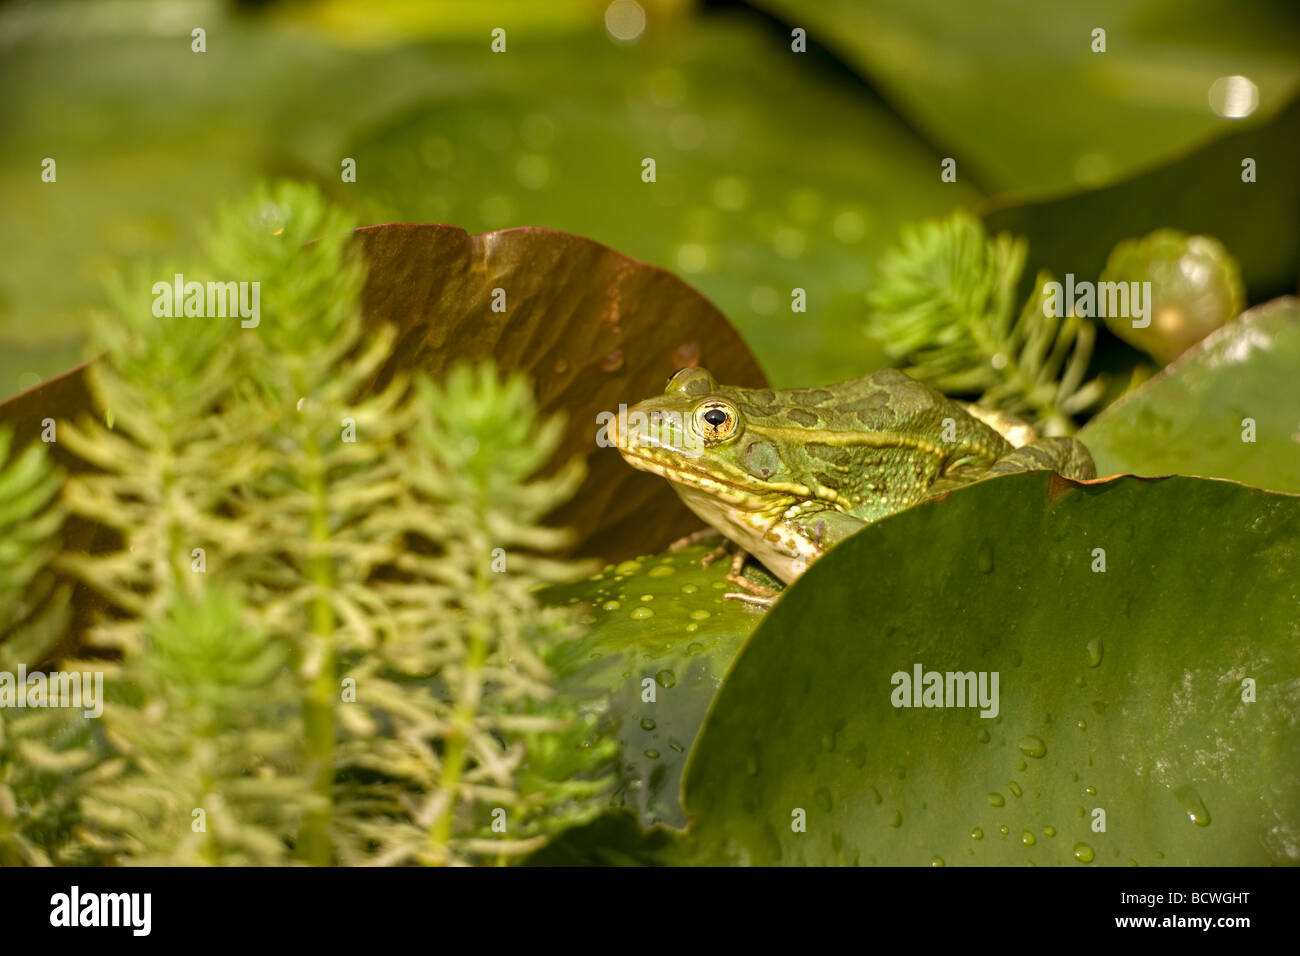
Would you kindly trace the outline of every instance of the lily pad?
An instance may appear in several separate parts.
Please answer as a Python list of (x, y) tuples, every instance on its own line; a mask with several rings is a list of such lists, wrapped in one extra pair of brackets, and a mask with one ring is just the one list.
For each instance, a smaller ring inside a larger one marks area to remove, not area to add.
[[(751, 13), (732, 9), (673, 26), (652, 25), (642, 43), (619, 46), (601, 34), (511, 44), (508, 55), (491, 56), (482, 42), (437, 47), (438, 68), (450, 72), (445, 87), (412, 108), (376, 118), (342, 148), (363, 169), (352, 196), (366, 200), (370, 217), (456, 223), (474, 230), (529, 223), (585, 235), (679, 273), (721, 306), (779, 385), (805, 386), (842, 380), (886, 364), (878, 345), (864, 334), (864, 300), (872, 262), (891, 245), (902, 223), (972, 203), (981, 195), (969, 182), (942, 183), (937, 152), (842, 69), (791, 51), (789, 37), (763, 30)], [(335, 154), (318, 151), (302, 158), (323, 181), (338, 178)], [(793, 312), (795, 289), (804, 290), (806, 311)], [(645, 160), (654, 160), (653, 181), (646, 181)]]
[[(402, 3), (383, 51), (340, 46), (309, 21), (328, 22), (368, 45), (377, 38), (333, 10), (282, 4), (268, 16), (241, 16), (228, 4), (205, 12), (210, 48), (200, 57), (131, 3), (111, 16), (81, 16), (75, 36), (63, 28), (61, 5), (27, 5), (17, 34), (42, 40), (8, 47), (0, 65), (5, 88), (26, 91), (6, 102), (6, 149), (0, 156), (6, 228), (0, 230), (0, 349), (23, 346), (0, 384), (0, 398), (22, 387), (17, 380), (67, 367), (39, 342), (79, 345), (85, 331), (85, 305), (100, 301), (97, 273), (133, 258), (185, 259), (193, 248), (193, 224), (217, 195), (237, 195), (262, 176), (313, 178), (365, 221), (452, 222), (475, 232), (522, 225), (544, 226), (589, 236), (685, 276), (745, 329), (749, 345), (787, 386), (835, 381), (882, 366), (885, 357), (862, 330), (863, 299), (871, 264), (908, 219), (941, 214), (979, 198), (972, 184), (940, 182), (935, 150), (843, 70), (791, 52), (787, 38), (765, 31), (750, 10), (649, 12), (647, 35), (630, 47), (607, 37), (601, 7), (512, 2), (513, 10), (472, 3), (426, 15)], [(30, 165), (53, 150), (57, 144), (58, 185), (43, 183)], [(494, 55), (485, 22), (508, 30), (508, 53)], [(357, 182), (339, 181), (344, 157), (357, 161)], [(807, 313), (790, 312), (795, 287), (807, 291)], [(642, 160), (657, 159), (657, 182), (642, 182)], [(78, 123), (66, 121), (70, 102), (79, 104)]]
[(1300, 362), (1300, 300), (1289, 296), (1253, 309), (1201, 342), (1152, 379), (1095, 418), (1079, 435), (1094, 455), (1099, 474), (1184, 474), (1232, 479), (1263, 488), (1300, 493), (1300, 390), (1295, 386)]
[(686, 825), (678, 797), (682, 770), (704, 715), (737, 651), (762, 616), (749, 605), (722, 597), (736, 588), (725, 580), (727, 560), (701, 567), (701, 558), (711, 549), (697, 546), (677, 552), (644, 557), (609, 566), (589, 580), (547, 589), (543, 598), (549, 604), (580, 607), (588, 627), (584, 636), (567, 644), (552, 665), (559, 692), (584, 700), (589, 711), (599, 715), (598, 734), (618, 741), (619, 758), (613, 803), (635, 809), (641, 822)]
[[(1300, 149), (1300, 100), (1297, 96), (1270, 122), (1228, 134), (1169, 164), (1105, 188), (1028, 203), (1013, 198), (988, 201), (981, 211), (989, 228), (1028, 237), (1027, 276), (1045, 268), (1059, 277), (1071, 272), (1080, 279), (1097, 279), (1115, 243), (1169, 227), (1219, 239), (1240, 264), (1249, 302), (1294, 292), (1300, 272), (1300, 168), (1294, 160)], [(1243, 160), (1255, 161), (1255, 181), (1243, 182)]]
[[(1234, 123), (1210, 110), (1212, 84), (1223, 75), (1244, 73), (1258, 91), (1259, 109), (1273, 112), (1293, 90), (1300, 71), (1293, 35), (1296, 29), (1294, 10), (1280, 5), (1249, 10), (1211, 0), (1093, 0), (1088, 4), (970, 3), (963, 0), (912, 0), (869, 4), (856, 0), (755, 0), (793, 26), (806, 28), (810, 40), (831, 48), (876, 85), (921, 130), (958, 160), (959, 178), (971, 178), (991, 190), (1054, 191), (1111, 181), (1169, 160)], [(1105, 30), (1105, 52), (1094, 51), (1097, 28)]]
[[(1025, 473), (982, 482), (892, 516), (845, 540), (788, 589), (739, 654), (701, 731), (687, 767), (683, 800), (706, 858), (761, 864), (1248, 865), (1300, 863), (1300, 616), (1300, 498), (1219, 481), (1189, 478), (1073, 483), (1047, 473)], [(918, 665), (925, 671), (1000, 675), (996, 717), (951, 697), (948, 707), (895, 707), (896, 673), (912, 675)], [(807, 831), (793, 832), (802, 810)]]
[(436, 376), (457, 360), (492, 358), (502, 370), (523, 370), (533, 382), (542, 412), (563, 412), (568, 422), (554, 461), (585, 458), (588, 476), (572, 501), (551, 517), (551, 523), (574, 529), (578, 553), (616, 560), (662, 548), (700, 525), (663, 480), (630, 469), (614, 449), (597, 447), (598, 417), (657, 393), (676, 369), (699, 364), (725, 366), (720, 379), (754, 386), (766, 382), (758, 364), (734, 328), (707, 299), (666, 270), (638, 262), (589, 239), (541, 228), (510, 229), (474, 236), (450, 226), (395, 224), (358, 229), (370, 267), (363, 295), (367, 321), (392, 323), (401, 329), (391, 367), (418, 368)]

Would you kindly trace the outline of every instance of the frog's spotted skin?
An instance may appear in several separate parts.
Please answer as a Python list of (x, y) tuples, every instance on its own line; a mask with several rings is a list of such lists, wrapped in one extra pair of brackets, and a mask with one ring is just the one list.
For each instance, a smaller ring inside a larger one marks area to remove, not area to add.
[(664, 394), (641, 403), (628, 412), (626, 435), (611, 424), (611, 436), (630, 465), (668, 478), (687, 505), (705, 521), (758, 559), (787, 584), (827, 549), (861, 527), (922, 500), (985, 477), (1015, 471), (1050, 469), (1078, 479), (1096, 476), (1087, 448), (1070, 438), (1037, 440), (1017, 449), (997, 431), (933, 389), (892, 368), (830, 387), (781, 390), (722, 387), (703, 369), (683, 369), (672, 378)]

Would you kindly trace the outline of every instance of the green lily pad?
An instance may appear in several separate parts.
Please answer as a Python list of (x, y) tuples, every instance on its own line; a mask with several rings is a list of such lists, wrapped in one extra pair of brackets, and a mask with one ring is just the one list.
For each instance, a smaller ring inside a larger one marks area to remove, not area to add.
[[(314, 179), (367, 222), (455, 222), (473, 233), (529, 224), (584, 234), (684, 276), (744, 328), (751, 347), (787, 386), (849, 378), (885, 364), (878, 345), (862, 333), (863, 299), (872, 261), (892, 242), (901, 223), (971, 203), (980, 195), (970, 183), (940, 183), (935, 150), (841, 69), (799, 57), (742, 9), (663, 17), (654, 9), (643, 41), (627, 47), (608, 39), (600, 7), (512, 3), (528, 12), (438, 11), (425, 20), (409, 3), (393, 13), (407, 33), (385, 31), (389, 50), (342, 46), (301, 20), (326, 19), (368, 45), (374, 35), (314, 5), (248, 18), (216, 5), (206, 14), (209, 52), (194, 56), (186, 38), (158, 33), (145, 7), (112, 17), (79, 16), (77, 34), (60, 29), (63, 4), (24, 7), (20, 34), (42, 40), (13, 46), (0, 62), (5, 87), (26, 92), (9, 100), (0, 174), (6, 222), (0, 233), (0, 348), (25, 347), (0, 383), (0, 397), (66, 367), (55, 354), (26, 347), (52, 339), (78, 347), (86, 329), (85, 306), (100, 300), (96, 274), (132, 258), (185, 259), (193, 248), (193, 229), (216, 195), (239, 195), (260, 177), (286, 175)], [(484, 21), (508, 29), (508, 53), (493, 54)], [(58, 163), (58, 183), (41, 183), (39, 162), (51, 152)], [(356, 159), (357, 182), (340, 182), (342, 159)], [(641, 182), (643, 158), (657, 159), (657, 182)], [(807, 313), (790, 311), (795, 287), (807, 290)], [(568, 303), (574, 311), (591, 307), (581, 296)]]
[[(1210, 110), (1211, 87), (1219, 76), (1244, 73), (1257, 86), (1260, 110), (1274, 111), (1293, 90), (1300, 71), (1294, 11), (1280, 5), (1248, 11), (1212, 0), (1094, 0), (1086, 4), (982, 3), (948, 0), (864, 3), (859, 0), (756, 0), (756, 4), (807, 30), (809, 39), (833, 49), (884, 92), (920, 130), (958, 159), (959, 173), (993, 190), (1054, 191), (1111, 181), (1169, 160), (1233, 123)], [(1106, 52), (1094, 52), (1094, 29), (1106, 30)]]
[[(1294, 159), (1300, 151), (1300, 100), (1298, 96), (1269, 122), (1226, 135), (1173, 162), (1105, 188), (1028, 203), (1013, 198), (988, 201), (980, 211), (990, 229), (1028, 237), (1027, 276), (1045, 268), (1059, 277), (1072, 273), (1081, 280), (1095, 281), (1115, 243), (1167, 227), (1219, 239), (1240, 265), (1249, 301), (1256, 302), (1295, 291), (1300, 268), (1300, 167)], [(1243, 182), (1243, 160), (1254, 159), (1256, 182)]]
[(1095, 418), (1078, 436), (1093, 453), (1100, 474), (1185, 474), (1232, 479), (1263, 488), (1300, 493), (1300, 390), (1295, 386), (1300, 365), (1300, 300), (1289, 296), (1253, 309), (1193, 347), (1165, 370)]
[[(1300, 863), (1300, 633), (1296, 625), (1300, 596), (1300, 498), (1224, 482), (1190, 478), (1074, 483), (1040, 471), (984, 481), (891, 517), (852, 536), (814, 565), (770, 611), (734, 663), (701, 732), (686, 771), (683, 800), (706, 858), (764, 864), (1218, 865)], [(923, 671), (1000, 674), (996, 717), (970, 707), (896, 707), (894, 674)], [(806, 816), (806, 832), (791, 831), (800, 809)]]
[[(436, 57), (442, 69), (458, 68), (447, 88), (414, 108), (376, 119), (343, 148), (363, 172), (354, 188), (372, 218), (457, 223), (475, 231), (528, 223), (589, 236), (638, 258), (670, 268), (720, 305), (778, 384), (804, 386), (843, 380), (886, 364), (878, 345), (864, 333), (864, 299), (872, 263), (890, 245), (904, 222), (972, 203), (981, 195), (968, 182), (942, 183), (938, 154), (897, 116), (838, 69), (792, 52), (787, 37), (769, 34), (741, 11), (726, 11), (678, 27), (650, 31), (642, 43), (619, 47), (600, 34), (514, 44), (507, 55), (490, 56), (482, 43), (440, 45)], [(337, 179), (337, 159), (305, 156), (321, 178)], [(795, 288), (806, 293), (806, 311), (792, 312)], [(645, 159), (655, 161), (654, 182), (643, 180)]]
[(726, 581), (726, 559), (702, 568), (701, 559), (710, 549), (698, 546), (612, 565), (586, 581), (546, 589), (544, 599), (548, 604), (581, 607), (586, 635), (567, 644), (552, 663), (558, 692), (584, 700), (590, 712), (599, 713), (598, 734), (617, 740), (620, 749), (614, 804), (634, 808), (644, 823), (686, 824), (678, 796), (683, 765), (708, 707), (737, 651), (763, 615), (748, 604), (722, 598), (736, 587)]

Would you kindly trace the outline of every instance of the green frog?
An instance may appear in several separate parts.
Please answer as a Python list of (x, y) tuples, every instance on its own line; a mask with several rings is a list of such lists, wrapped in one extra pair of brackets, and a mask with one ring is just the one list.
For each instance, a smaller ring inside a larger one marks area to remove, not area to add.
[(1051, 470), (1074, 479), (1095, 478), (1095, 467), (1086, 446), (1070, 437), (1038, 438), (1022, 421), (954, 401), (897, 370), (887, 369), (830, 387), (780, 390), (720, 386), (705, 368), (685, 368), (672, 375), (663, 394), (630, 408), (621, 431), (618, 422), (609, 423), (609, 436), (629, 465), (667, 478), (687, 506), (713, 529), (739, 547), (727, 578), (751, 593), (727, 596), (768, 605), (776, 592), (749, 581), (741, 573), (747, 554), (756, 558), (777, 578), (789, 585), (831, 547), (871, 522), (980, 479), (1018, 471)]

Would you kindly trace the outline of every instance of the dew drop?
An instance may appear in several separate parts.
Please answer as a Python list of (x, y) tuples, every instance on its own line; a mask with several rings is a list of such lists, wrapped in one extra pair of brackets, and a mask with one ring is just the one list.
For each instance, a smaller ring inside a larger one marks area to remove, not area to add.
[(630, 613), (630, 618), (637, 620), (643, 620), (648, 619), (654, 616), (654, 611), (647, 607), (638, 607)]
[(684, 584), (681, 589), (682, 593), (691, 594), (698, 592), (698, 586), (694, 584)]
[(649, 717), (641, 719), (640, 724), (641, 728), (646, 731), (651, 731), (655, 730), (657, 725), (655, 720)]
[(1008, 782), (1008, 788), (1012, 794), (1018, 798), (1022, 796), (1023, 792), (1019, 784), (1014, 781)]
[(1018, 745), (1021, 752), (1027, 756), (1033, 758), (1042, 758), (1046, 752), (1046, 746), (1044, 741), (1039, 737), (1032, 735), (1027, 735), (1020, 738)]
[(703, 609), (698, 609), (691, 612), (690, 615), (691, 619), (698, 621), (705, 620), (711, 616), (711, 612)]
[(1003, 807), (1005, 804), (1005, 799), (1001, 793), (997, 792), (990, 792), (988, 795), (988, 801), (990, 806), (995, 807)]
[(617, 610), (622, 606), (618, 600), (610, 600), (605, 602), (601, 605), (602, 609), (608, 611), (613, 611)]
[(660, 755), (660, 751), (653, 749), (648, 749), (643, 752), (646, 757), (653, 760), (655, 759), (659, 759)]
[(660, 564), (648, 572), (648, 577), (657, 578), (669, 576), (676, 573), (676, 569), (670, 564)]
[(1209, 812), (1196, 790), (1190, 784), (1179, 788), (1174, 791), (1175, 797), (1179, 800), (1190, 821), (1197, 826), (1204, 827), (1209, 826), (1211, 821)]
[(1035, 837), (1029, 830), (1024, 830), (1021, 837), (1022, 843), (1027, 846), (1033, 846), (1037, 842)]
[(1086, 644), (1087, 662), (1089, 667), (1097, 667), (1101, 664), (1104, 650), (1101, 638), (1094, 638)]
[(1091, 863), (1094, 858), (1094, 849), (1086, 843), (1080, 842), (1075, 844), (1073, 851), (1074, 858), (1083, 864)]
[(894, 828), (900, 828), (903, 822), (901, 811), (895, 810), (889, 821), (889, 825)]
[(931, 860), (931, 867), (943, 867), (945, 864), (942, 858), (938, 856), (934, 856)]
[(656, 681), (664, 688), (670, 688), (674, 686), (676, 682), (676, 677), (674, 673), (671, 669), (665, 669), (658, 672), (655, 676)]
[(984, 836), (983, 830), (979, 827), (974, 827), (971, 831), (970, 835), (973, 840), (982, 840)]

